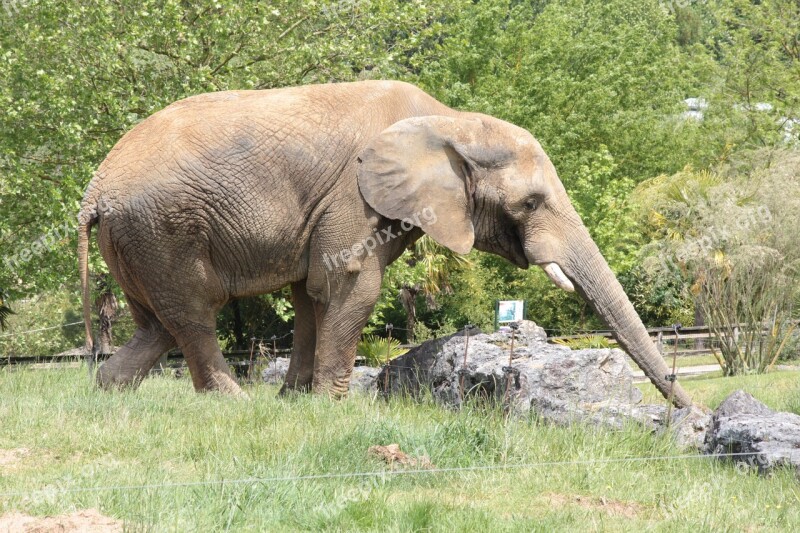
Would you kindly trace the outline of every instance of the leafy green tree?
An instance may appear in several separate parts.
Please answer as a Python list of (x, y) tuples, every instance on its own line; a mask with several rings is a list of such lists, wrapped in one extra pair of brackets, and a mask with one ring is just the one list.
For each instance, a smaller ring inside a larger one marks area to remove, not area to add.
[[(446, 16), (459, 1), (412, 2), (401, 4), (385, 0), (319, 2), (286, 0), (268, 2), (215, 0), (188, 3), (175, 0), (88, 2), (72, 1), (20, 3), (0, 17), (0, 171), (0, 205), (6, 215), (0, 220), (0, 281), (13, 299), (63, 288), (76, 290), (75, 223), (80, 199), (92, 173), (118, 139), (143, 119), (174, 101), (198, 93), (230, 89), (260, 89), (292, 85), (373, 78), (403, 78), (432, 46)], [(94, 248), (91, 268), (94, 273), (105, 273), (105, 267)]]

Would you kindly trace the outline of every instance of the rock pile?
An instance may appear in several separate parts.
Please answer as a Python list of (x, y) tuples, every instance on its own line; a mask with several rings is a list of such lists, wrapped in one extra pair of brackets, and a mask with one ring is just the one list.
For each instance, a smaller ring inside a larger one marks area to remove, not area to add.
[[(628, 423), (638, 423), (653, 431), (668, 430), (680, 446), (715, 455), (738, 454), (733, 459), (738, 463), (753, 466), (764, 472), (778, 466), (791, 466), (800, 469), (800, 415), (775, 412), (743, 391), (734, 392), (713, 414), (698, 406), (673, 410), (667, 425), (668, 410), (664, 404), (642, 404), (642, 392), (634, 385), (633, 375), (624, 352), (616, 349), (595, 349), (575, 350), (547, 343), (545, 331), (532, 322), (521, 322), (514, 336), (514, 349), (510, 361), (512, 335), (509, 330), (486, 335), (474, 329), (468, 336), (462, 331), (450, 336), (426, 342), (394, 360), (381, 370), (367, 367), (356, 367), (351, 382), (351, 391), (382, 392), (389, 395), (406, 394), (417, 396), (427, 390), (441, 405), (457, 409), (465, 402), (485, 402), (501, 403), (514, 415), (526, 417), (531, 416), (557, 424), (580, 422), (619, 428)], [(281, 384), (288, 368), (288, 359), (278, 358), (263, 371), (263, 379), (269, 383)]]
[[(462, 331), (452, 336), (427, 342), (392, 361), (388, 368), (390, 395), (401, 392), (415, 394), (424, 389), (430, 390), (436, 400), (444, 405), (457, 408), (464, 402), (473, 399), (487, 399), (507, 403), (509, 409), (516, 414), (526, 416), (532, 412), (539, 417), (559, 424), (585, 420), (619, 427), (629, 419), (648, 422), (655, 416), (648, 408), (641, 408), (642, 393), (634, 384), (631, 370), (622, 351), (615, 349), (598, 349), (572, 350), (564, 346), (548, 344), (545, 331), (532, 322), (523, 321), (514, 337), (514, 350), (511, 356), (511, 332), (471, 334), (468, 339)], [(382, 388), (388, 369), (384, 368), (378, 378), (378, 387)]]
[(763, 473), (779, 466), (790, 466), (800, 470), (800, 416), (790, 413), (774, 411), (744, 391), (740, 390), (730, 395), (715, 411), (705, 441), (705, 452), (713, 454), (737, 454), (730, 459), (739, 464), (755, 468)]

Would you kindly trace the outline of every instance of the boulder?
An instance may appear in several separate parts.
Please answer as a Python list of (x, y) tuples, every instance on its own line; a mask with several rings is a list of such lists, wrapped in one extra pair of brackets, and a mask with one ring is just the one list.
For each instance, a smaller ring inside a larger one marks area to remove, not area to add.
[(364, 366), (358, 366), (353, 369), (349, 386), (349, 390), (352, 392), (365, 393), (374, 393), (377, 389), (376, 384), (376, 380), (380, 372), (379, 368)]
[(288, 371), (289, 363), (289, 358), (278, 357), (268, 362), (266, 367), (262, 370), (262, 379), (266, 384), (281, 385), (283, 384), (285, 377)]
[[(377, 390), (375, 382), (380, 369), (371, 367), (355, 367), (350, 382), (350, 391), (366, 393)], [(288, 371), (289, 363), (289, 358), (278, 357), (268, 363), (262, 372), (262, 379), (266, 384), (282, 385)]]
[[(382, 367), (376, 381), (376, 385), (378, 389), (385, 392), (386, 372), (390, 372), (388, 382), (390, 395), (401, 393), (415, 396), (428, 387), (432, 379), (430, 374), (437, 356), (447, 342), (456, 337), (463, 337), (466, 331), (462, 330), (453, 334), (424, 342), (410, 350), (406, 353), (394, 359)], [(481, 333), (479, 329), (475, 328), (470, 330), (470, 335), (476, 335)]]
[[(489, 399), (505, 404), (512, 413), (522, 416), (532, 415), (557, 423), (587, 421), (619, 427), (628, 420), (640, 421), (652, 426), (653, 414), (645, 407), (640, 406), (643, 394), (634, 385), (631, 371), (624, 353), (617, 349), (590, 349), (573, 351), (563, 346), (547, 344), (545, 331), (532, 322), (523, 321), (515, 335), (513, 356), (509, 362), (512, 335), (510, 330), (490, 334), (476, 333), (466, 337), (463, 331), (451, 336), (427, 342), (392, 361), (389, 367), (389, 394), (404, 393), (416, 394), (426, 389), (443, 405), (457, 408), (470, 399)], [(377, 378), (378, 389), (383, 389), (386, 367)], [(467, 349), (466, 367), (463, 361)]]
[(790, 413), (774, 411), (744, 391), (740, 390), (730, 395), (713, 414), (710, 428), (705, 438), (706, 452), (712, 454), (742, 454), (730, 458), (739, 465), (755, 468), (763, 473), (780, 466), (790, 466), (796, 469), (800, 468), (800, 416)]

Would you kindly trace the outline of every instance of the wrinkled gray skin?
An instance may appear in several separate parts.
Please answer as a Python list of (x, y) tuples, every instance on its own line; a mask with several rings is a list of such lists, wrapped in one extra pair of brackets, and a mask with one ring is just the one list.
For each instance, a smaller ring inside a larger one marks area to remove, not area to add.
[[(529, 132), (490, 116), (451, 110), (411, 84), (371, 81), (259, 91), (235, 91), (198, 95), (173, 104), (142, 122), (116, 144), (90, 183), (81, 207), (79, 251), (88, 342), (91, 344), (87, 254), (91, 227), (97, 225), (100, 251), (127, 298), (138, 329), (132, 339), (99, 368), (97, 379), (102, 387), (136, 386), (163, 352), (177, 346), (183, 351), (196, 389), (242, 394), (223, 358), (215, 336), (215, 316), (229, 299), (268, 293), (291, 283), (296, 314), (294, 347), (283, 391), (306, 390), (333, 395), (346, 394), (353, 366), (357, 340), (378, 297), (384, 268), (424, 233), (455, 252), (466, 253), (473, 247), (502, 256), (521, 268), (541, 265), (556, 284), (567, 290), (577, 289), (616, 333), (618, 340), (664, 395), (669, 393), (668, 371), (633, 308), (571, 204), (550, 160)], [(672, 395), (677, 406), (690, 405), (689, 397), (678, 384)]]

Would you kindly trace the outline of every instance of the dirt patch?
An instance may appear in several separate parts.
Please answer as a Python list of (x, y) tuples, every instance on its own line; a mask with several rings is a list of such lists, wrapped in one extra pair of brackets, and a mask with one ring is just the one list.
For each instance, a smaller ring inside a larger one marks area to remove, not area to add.
[(410, 456), (401, 450), (398, 444), (392, 444), (385, 446), (380, 445), (372, 446), (368, 449), (368, 455), (379, 458), (391, 466), (398, 465), (425, 469), (434, 468), (434, 466), (431, 462), (429, 457), (425, 456), (416, 457)]
[(30, 455), (31, 451), (27, 448), (17, 448), (15, 449), (0, 449), (0, 472), (15, 470), (25, 458)]
[(599, 510), (611, 516), (617, 516), (627, 518), (636, 518), (644, 509), (643, 505), (633, 502), (609, 499), (602, 497), (596, 497), (551, 493), (546, 496), (551, 506), (559, 508), (571, 505), (578, 506), (590, 510)]
[(123, 532), (123, 522), (105, 516), (95, 509), (89, 509), (75, 512), (71, 514), (52, 517), (35, 517), (19, 513), (11, 513), (0, 516), (0, 533), (71, 533), (75, 532), (90, 533)]

